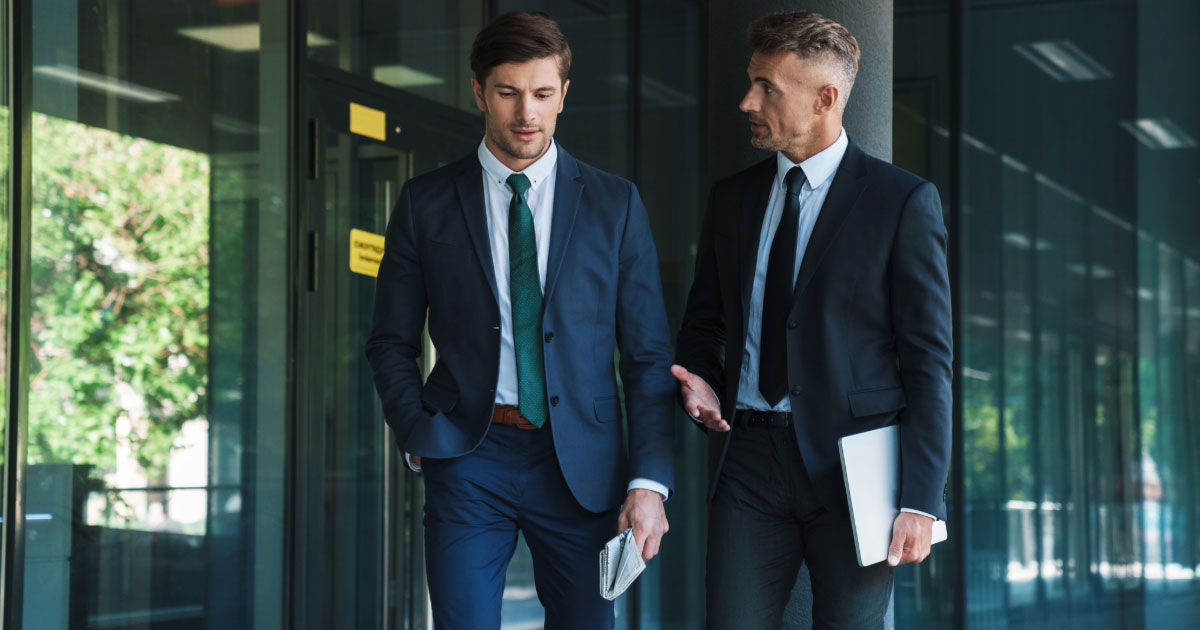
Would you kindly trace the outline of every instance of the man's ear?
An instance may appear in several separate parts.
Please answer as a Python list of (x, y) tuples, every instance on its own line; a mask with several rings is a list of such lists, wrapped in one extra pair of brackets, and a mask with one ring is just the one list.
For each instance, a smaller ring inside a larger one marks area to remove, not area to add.
[(816, 106), (816, 113), (823, 114), (833, 110), (837, 106), (840, 95), (838, 88), (832, 84), (828, 84), (820, 89)]
[(562, 85), (561, 92), (560, 101), (558, 109), (558, 113), (562, 113), (564, 106), (565, 100), (570, 83), (570, 79), (564, 81)]
[(486, 112), (487, 108), (486, 101), (483, 94), (483, 86), (474, 76), (471, 80), (471, 84), (477, 107), (482, 112)]

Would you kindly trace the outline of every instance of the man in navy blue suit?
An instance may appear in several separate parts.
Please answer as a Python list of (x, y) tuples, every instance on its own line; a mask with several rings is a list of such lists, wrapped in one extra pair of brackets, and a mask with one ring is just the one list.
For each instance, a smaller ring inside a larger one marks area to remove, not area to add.
[[(806, 563), (811, 574), (814, 628), (880, 628), (889, 603), (894, 565), (922, 561), (929, 552), (933, 520), (945, 516), (944, 492), (951, 438), (951, 305), (945, 255), (946, 234), (934, 185), (864, 153), (846, 135), (841, 118), (858, 69), (859, 45), (843, 26), (814, 13), (789, 12), (766, 15), (750, 26), (749, 88), (739, 107), (747, 113), (753, 146), (775, 152), (769, 159), (714, 184), (699, 240), (694, 281), (679, 337), (675, 374), (684, 408), (714, 436), (707, 576), (707, 619), (709, 628), (748, 630), (779, 627), (800, 565)], [(901, 426), (901, 512), (894, 523), (888, 562), (858, 568), (837, 445), (838, 438), (892, 424)]]
[[(630, 526), (646, 560), (655, 555), (668, 526), (663, 506), (673, 484), (672, 450), (674, 381), (669, 371), (672, 356), (656, 257), (645, 209), (633, 184), (575, 160), (552, 139), (569, 85), (570, 49), (557, 24), (543, 14), (512, 12), (496, 18), (478, 34), (471, 52), (474, 95), (485, 120), (485, 137), (475, 154), (406, 183), (388, 224), (385, 255), (378, 274), (373, 332), (366, 348), (388, 423), (412, 467), (424, 470), (426, 565), (436, 627), (455, 629), (498, 628), (506, 569), (521, 530), (533, 556), (537, 593), (546, 610), (546, 628), (613, 628), (614, 608), (600, 596), (598, 557), (606, 540)], [(439, 358), (423, 384), (418, 366), (425, 323)], [(613, 357), (619, 351), (628, 435), (627, 456)]]

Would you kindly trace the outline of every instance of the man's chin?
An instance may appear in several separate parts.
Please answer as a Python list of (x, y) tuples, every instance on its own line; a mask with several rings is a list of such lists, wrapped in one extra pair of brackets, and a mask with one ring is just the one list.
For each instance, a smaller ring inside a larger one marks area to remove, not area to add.
[(754, 148), (770, 151), (778, 150), (776, 143), (771, 140), (771, 138), (752, 135), (750, 140), (751, 144)]
[(504, 143), (502, 147), (507, 154), (516, 159), (531, 159), (536, 158), (543, 153), (548, 143), (534, 141), (530, 141), (525, 143)]

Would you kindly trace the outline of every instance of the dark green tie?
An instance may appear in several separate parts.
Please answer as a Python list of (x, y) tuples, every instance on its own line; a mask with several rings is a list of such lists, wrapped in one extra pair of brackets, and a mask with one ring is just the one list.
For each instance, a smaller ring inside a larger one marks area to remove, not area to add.
[(538, 253), (532, 213), (525, 196), (531, 185), (527, 176), (514, 172), (506, 181), (514, 193), (510, 203), (508, 232), (511, 312), (518, 381), (519, 410), (524, 417), (540, 428), (548, 419), (546, 400), (541, 324), (543, 300), (538, 269)]

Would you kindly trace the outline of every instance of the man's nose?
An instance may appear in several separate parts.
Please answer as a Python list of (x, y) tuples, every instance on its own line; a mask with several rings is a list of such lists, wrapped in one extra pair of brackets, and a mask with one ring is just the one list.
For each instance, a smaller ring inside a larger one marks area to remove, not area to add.
[(744, 112), (749, 113), (755, 111), (757, 111), (758, 107), (757, 99), (753, 98), (753, 94), (752, 90), (746, 93), (739, 104), (739, 109)]
[(534, 105), (534, 101), (532, 97), (524, 97), (518, 100), (518, 104), (515, 113), (516, 121), (523, 124), (532, 123), (536, 117), (536, 111)]

